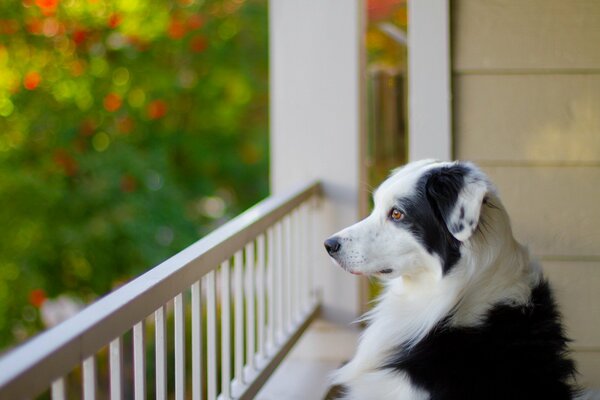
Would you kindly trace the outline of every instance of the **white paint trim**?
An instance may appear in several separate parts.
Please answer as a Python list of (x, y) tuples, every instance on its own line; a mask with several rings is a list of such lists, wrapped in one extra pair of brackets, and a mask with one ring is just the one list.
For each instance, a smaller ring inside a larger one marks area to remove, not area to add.
[(409, 161), (427, 158), (434, 158), (442, 160), (450, 160), (452, 155), (451, 87), (449, 14), (449, 0), (408, 0), (408, 58), (409, 128)]

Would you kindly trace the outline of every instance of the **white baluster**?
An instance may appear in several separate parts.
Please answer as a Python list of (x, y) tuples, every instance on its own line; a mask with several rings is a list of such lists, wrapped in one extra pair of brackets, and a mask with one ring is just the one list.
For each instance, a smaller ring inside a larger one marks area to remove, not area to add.
[(221, 263), (221, 379), (222, 395), (224, 399), (231, 399), (231, 346), (230, 339), (231, 329), (230, 331), (231, 316), (230, 267), (229, 259)]
[(235, 320), (234, 331), (234, 380), (239, 383), (244, 383), (243, 371), (244, 355), (244, 313), (243, 302), (244, 298), (243, 279), (243, 254), (241, 250), (235, 253), (234, 258), (234, 308), (235, 306), (234, 315)]
[(146, 343), (145, 336), (145, 321), (143, 320), (135, 325), (133, 329), (134, 361), (134, 394), (135, 400), (146, 400), (146, 357), (145, 353), (146, 351), (145, 347)]
[(277, 314), (276, 318), (277, 326), (276, 343), (278, 344), (282, 342), (285, 335), (285, 328), (284, 285), (283, 246), (284, 242), (282, 222), (278, 222), (275, 227), (275, 257), (274, 264), (275, 286), (275, 302), (277, 310)]
[(216, 337), (217, 333), (216, 328), (216, 292), (215, 271), (210, 271), (205, 277), (206, 282), (207, 322), (207, 394), (208, 400), (215, 400), (217, 395), (217, 376), (216, 347)]
[(275, 239), (274, 228), (272, 227), (267, 230), (267, 244), (268, 248), (267, 251), (268, 255), (267, 260), (267, 290), (268, 312), (267, 348), (266, 350), (270, 353), (275, 345), (277, 328), (276, 319), (276, 308), (275, 303), (276, 299), (275, 290)]
[(84, 360), (83, 365), (83, 400), (96, 400), (96, 390), (97, 382), (96, 371), (95, 356), (93, 355)]
[(167, 400), (167, 355), (166, 342), (167, 338), (166, 321), (166, 307), (163, 305), (155, 311), (155, 362), (156, 366), (155, 368), (156, 374), (155, 378), (156, 392), (156, 400)]
[(246, 306), (246, 366), (252, 371), (256, 369), (255, 360), (255, 342), (256, 338), (255, 331), (256, 327), (255, 310), (255, 285), (254, 281), (255, 259), (254, 243), (252, 241), (246, 245), (245, 250), (246, 267), (245, 269), (246, 275), (245, 280), (246, 284), (245, 288)]
[(66, 400), (67, 397), (66, 392), (66, 386), (65, 377), (61, 377), (53, 382), (52, 384), (51, 391), (52, 400)]
[(283, 236), (284, 240), (283, 252), (282, 269), (285, 271), (283, 276), (284, 298), (284, 308), (285, 306), (284, 314), (285, 318), (284, 325), (284, 331), (286, 334), (292, 331), (292, 310), (293, 290), (292, 286), (293, 272), (291, 252), (292, 252), (292, 239), (293, 241), (291, 226), (291, 216), (289, 213), (284, 219), (284, 232)]
[(191, 285), (191, 297), (192, 341), (192, 400), (201, 400), (202, 396), (202, 380), (203, 376), (202, 365), (202, 306), (201, 297), (202, 293), (200, 280)]
[(262, 233), (257, 239), (257, 303), (258, 336), (258, 355), (261, 360), (266, 356), (265, 348), (266, 341), (265, 310), (265, 237)]
[(122, 342), (120, 337), (119, 337), (110, 342), (109, 349), (110, 375), (110, 396), (111, 400), (122, 400), (122, 395), (123, 384), (122, 381)]
[(174, 346), (175, 350), (175, 400), (185, 400), (185, 308), (183, 294), (181, 293), (174, 298), (174, 336), (175, 342)]

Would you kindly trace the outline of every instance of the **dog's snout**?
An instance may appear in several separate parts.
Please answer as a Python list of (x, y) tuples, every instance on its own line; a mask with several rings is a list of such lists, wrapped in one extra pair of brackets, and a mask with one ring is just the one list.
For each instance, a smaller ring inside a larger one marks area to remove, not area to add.
[(340, 250), (341, 244), (339, 238), (334, 236), (328, 239), (324, 242), (324, 245), (327, 251), (330, 255), (333, 255)]

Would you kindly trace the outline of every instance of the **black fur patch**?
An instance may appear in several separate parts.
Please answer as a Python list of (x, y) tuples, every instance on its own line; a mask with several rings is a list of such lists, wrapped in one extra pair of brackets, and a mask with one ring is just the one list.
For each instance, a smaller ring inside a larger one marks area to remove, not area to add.
[(342, 399), (348, 394), (348, 390), (346, 386), (340, 385), (335, 385), (330, 388), (325, 397), (323, 400), (329, 400)]
[(547, 282), (543, 280), (532, 292), (530, 304), (522, 306), (496, 305), (490, 310), (484, 323), (476, 327), (448, 327), (445, 319), (440, 323), (421, 341), (408, 350), (398, 349), (397, 354), (390, 358), (384, 368), (406, 372), (413, 383), (429, 393), (432, 400), (459, 399), (569, 399), (577, 392), (570, 382), (576, 373), (574, 363), (567, 356), (567, 339), (564, 333), (556, 306)]
[[(444, 220), (444, 216), (452, 212), (457, 201), (459, 193), (463, 186), (464, 177), (468, 172), (467, 168), (460, 165), (449, 167), (435, 169), (424, 175), (417, 183), (415, 197), (398, 200), (406, 214), (404, 223), (408, 228), (421, 242), (430, 253), (438, 255), (442, 261), (443, 274), (447, 274), (460, 258), (460, 242), (449, 231)], [(465, 226), (454, 226), (452, 230), (461, 231)]]

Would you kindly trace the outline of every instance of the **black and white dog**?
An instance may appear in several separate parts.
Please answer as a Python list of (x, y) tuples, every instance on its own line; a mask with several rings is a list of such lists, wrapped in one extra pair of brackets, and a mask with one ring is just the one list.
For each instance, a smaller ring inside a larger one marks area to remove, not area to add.
[(462, 162), (438, 162), (428, 160), (411, 163), (394, 172), (374, 193), (374, 211), (367, 218), (341, 231), (325, 241), (327, 251), (343, 269), (354, 274), (384, 277), (385, 289), (374, 309), (365, 316), (368, 326), (362, 336), (354, 358), (335, 373), (334, 382), (345, 387), (344, 399), (362, 400), (409, 399), (571, 399), (575, 394), (574, 380), (575, 368), (567, 353), (567, 339), (549, 286), (537, 264), (531, 260), (527, 250), (514, 239), (508, 216), (491, 182), (474, 164)]

